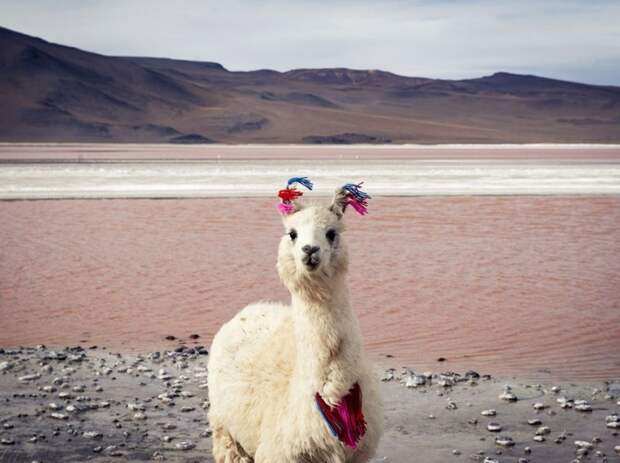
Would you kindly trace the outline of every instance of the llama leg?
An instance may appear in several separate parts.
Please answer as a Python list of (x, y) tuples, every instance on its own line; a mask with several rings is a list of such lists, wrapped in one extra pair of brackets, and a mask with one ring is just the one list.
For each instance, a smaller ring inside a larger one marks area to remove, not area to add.
[(215, 463), (253, 463), (253, 459), (247, 455), (243, 448), (237, 443), (227, 431), (220, 427), (213, 429), (213, 452)]

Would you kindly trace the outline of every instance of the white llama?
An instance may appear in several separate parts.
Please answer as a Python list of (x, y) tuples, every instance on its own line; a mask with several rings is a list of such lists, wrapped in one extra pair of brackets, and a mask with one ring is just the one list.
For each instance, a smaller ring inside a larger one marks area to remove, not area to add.
[(292, 305), (262, 302), (247, 306), (219, 330), (211, 346), (208, 383), (210, 404), (209, 418), (213, 433), (213, 452), (216, 463), (242, 462), (271, 463), (327, 463), (366, 462), (374, 455), (383, 427), (382, 407), (377, 382), (365, 357), (358, 322), (351, 308), (346, 277), (348, 258), (343, 236), (343, 215), (349, 204), (364, 214), (367, 195), (359, 190), (359, 185), (347, 185), (337, 190), (331, 206), (305, 206), (296, 201), (302, 193), (294, 188), (295, 180), (311, 189), (312, 185), (306, 178), (292, 178), (286, 190), (281, 190), (283, 221), (286, 232), (280, 241), (277, 265), (279, 276), (291, 293)]

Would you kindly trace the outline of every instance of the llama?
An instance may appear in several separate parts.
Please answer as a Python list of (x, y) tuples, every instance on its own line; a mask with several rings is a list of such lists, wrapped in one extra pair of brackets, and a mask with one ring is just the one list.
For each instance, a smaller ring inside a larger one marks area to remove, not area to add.
[(249, 305), (221, 327), (211, 346), (208, 381), (210, 406), (209, 419), (213, 434), (213, 453), (216, 463), (303, 463), (325, 463), (366, 462), (374, 455), (383, 427), (382, 403), (378, 391), (378, 383), (364, 354), (359, 326), (351, 307), (346, 279), (348, 256), (343, 237), (343, 216), (349, 204), (362, 215), (366, 210), (368, 196), (356, 184), (337, 189), (331, 205), (303, 205), (298, 199), (303, 193), (295, 188), (296, 183), (312, 188), (311, 182), (305, 177), (294, 177), (279, 195), (282, 201), (279, 206), (286, 232), (279, 244), (277, 268), (281, 280), (291, 293), (291, 305), (261, 302)]

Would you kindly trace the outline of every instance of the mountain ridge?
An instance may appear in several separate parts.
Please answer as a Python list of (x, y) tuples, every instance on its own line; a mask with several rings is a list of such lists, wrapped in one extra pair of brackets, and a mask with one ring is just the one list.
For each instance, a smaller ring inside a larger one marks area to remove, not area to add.
[(590, 143), (620, 143), (620, 87), (593, 85), (501, 71), (479, 78), (454, 80), (404, 76), (386, 71), (342, 68), (301, 68), (282, 72), (273, 70), (230, 71), (221, 63), (164, 58), (102, 55), (58, 44), (0, 27), (0, 101), (3, 107), (0, 117), (0, 141), (82, 142), (285, 143)]

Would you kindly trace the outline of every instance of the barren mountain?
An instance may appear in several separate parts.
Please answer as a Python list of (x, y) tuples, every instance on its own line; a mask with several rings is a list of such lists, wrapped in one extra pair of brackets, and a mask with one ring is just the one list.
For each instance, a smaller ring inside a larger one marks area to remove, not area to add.
[(323, 69), (301, 69), (284, 72), (265, 70), (233, 72), (216, 63), (187, 61), (161, 58), (105, 56), (51, 43), (0, 27), (0, 141), (130, 142), (225, 143), (387, 143), (620, 142), (620, 87), (589, 85), (501, 72), (477, 79), (445, 80), (401, 76), (379, 70)]

